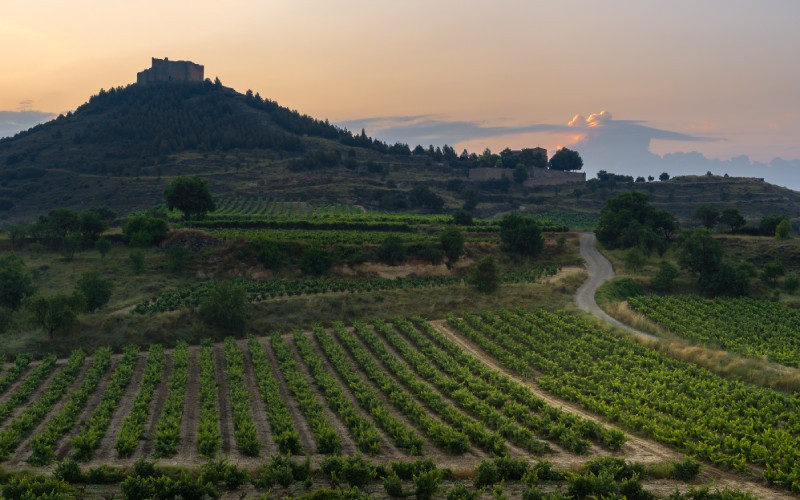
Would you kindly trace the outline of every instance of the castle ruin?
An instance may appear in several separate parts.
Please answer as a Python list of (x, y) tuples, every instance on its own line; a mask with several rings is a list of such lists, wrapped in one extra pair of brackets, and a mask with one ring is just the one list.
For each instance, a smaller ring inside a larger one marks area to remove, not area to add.
[(153, 82), (202, 82), (204, 79), (204, 66), (188, 61), (171, 61), (167, 58), (162, 59), (152, 58), (151, 68), (142, 71), (137, 73), (137, 84), (143, 84)]

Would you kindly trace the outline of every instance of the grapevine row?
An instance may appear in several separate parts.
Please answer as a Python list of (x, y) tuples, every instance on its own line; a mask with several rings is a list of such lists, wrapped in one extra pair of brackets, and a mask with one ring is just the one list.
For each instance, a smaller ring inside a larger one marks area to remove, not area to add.
[(71, 394), (67, 403), (50, 421), (45, 430), (36, 436), (32, 443), (32, 453), (28, 461), (34, 465), (47, 465), (56, 457), (54, 448), (58, 441), (62, 437), (75, 426), (77, 420), (89, 399), (98, 387), (101, 379), (111, 364), (111, 349), (103, 348), (95, 352), (93, 362), (77, 391)]
[[(499, 434), (490, 431), (480, 422), (458, 411), (455, 406), (431, 388), (431, 386), (421, 381), (417, 375), (407, 366), (399, 361), (396, 356), (388, 351), (381, 340), (369, 327), (358, 323), (355, 327), (359, 336), (382, 363), (414, 394), (434, 411), (445, 421), (464, 432), (472, 442), (489, 452), (498, 455), (504, 454), (506, 450), (505, 442)], [(458, 389), (456, 382), (455, 387), (450, 386), (453, 392)], [(384, 324), (378, 323), (379, 328)], [(441, 381), (443, 387), (445, 381)]]
[(292, 352), (279, 335), (272, 335), (271, 340), (271, 345), (278, 361), (278, 365), (287, 385), (294, 396), (312, 431), (317, 445), (318, 452), (325, 454), (332, 454), (341, 452), (341, 439), (325, 417), (323, 409), (315, 397), (310, 386), (298, 368), (293, 358)]
[(122, 358), (113, 373), (100, 402), (81, 432), (72, 439), (75, 458), (79, 460), (90, 460), (105, 434), (110, 423), (113, 413), (118, 406), (126, 388), (129, 384), (139, 360), (139, 346), (127, 346), (124, 350)]
[(359, 404), (372, 416), (381, 428), (385, 430), (396, 445), (412, 454), (420, 454), (423, 441), (412, 429), (391, 414), (386, 406), (357, 374), (341, 348), (321, 327), (317, 326), (313, 331), (318, 343), (330, 362), (351, 390)]
[(228, 394), (231, 404), (234, 428), (234, 435), (239, 451), (248, 456), (258, 456), (261, 446), (256, 427), (253, 421), (249, 395), (245, 383), (245, 368), (244, 357), (234, 338), (227, 337), (224, 345)]
[(165, 363), (164, 348), (160, 345), (154, 344), (150, 346), (148, 357), (146, 362), (144, 375), (130, 412), (123, 421), (116, 442), (115, 447), (119, 456), (124, 457), (130, 456), (136, 449), (144, 433), (144, 426), (148, 415), (155, 390), (161, 382), (162, 374)]
[(251, 359), (251, 363), (266, 411), (274, 439), (281, 453), (290, 454), (299, 454), (301, 450), (299, 434), (283, 398), (280, 393), (278, 381), (274, 376), (264, 348), (256, 338), (251, 336), (248, 340), (248, 347)]
[(32, 359), (26, 355), (18, 355), (15, 360), (14, 365), (0, 376), (0, 395), (4, 393), (27, 369)]
[[(15, 408), (28, 401), (33, 393), (46, 379), (52, 372), (56, 365), (56, 358), (53, 354), (43, 360), (25, 379), (23, 383), (0, 405), (0, 423), (4, 422), (12, 413)], [(7, 375), (20, 366), (26, 367), (28, 363), (17, 365), (8, 372)]]
[(168, 384), (168, 390), (163, 409), (156, 428), (154, 449), (156, 456), (163, 457), (174, 456), (177, 452), (177, 446), (180, 441), (181, 425), (183, 416), (186, 387), (188, 378), (188, 364), (189, 356), (188, 345), (184, 342), (179, 342), (174, 351), (172, 359), (173, 363), (171, 375)]
[[(20, 415), (9, 423), (0, 433), (0, 460), (7, 460), (10, 455), (17, 447), (24, 438), (30, 434), (52, 409), (56, 402), (61, 399), (71, 385), (79, 375), (85, 361), (86, 355), (81, 349), (72, 352), (64, 368), (56, 375), (42, 395)], [(105, 352), (101, 348), (98, 353)]]
[(216, 379), (216, 373), (213, 347), (209, 343), (201, 347), (199, 356), (200, 374), (200, 390), (199, 403), (200, 407), (198, 429), (196, 442), (198, 451), (202, 456), (213, 457), (221, 447), (221, 433), (219, 419), (218, 387)]
[(407, 392), (374, 361), (367, 351), (360, 344), (357, 339), (340, 324), (334, 324), (334, 332), (346, 347), (360, 367), (388, 398), (391, 403), (421, 429), (431, 440), (437, 446), (452, 453), (460, 454), (465, 452), (469, 447), (469, 438), (449, 425), (431, 417), (427, 410), (413, 399)]
[(329, 406), (335, 411), (354, 435), (357, 447), (361, 452), (374, 454), (380, 451), (380, 436), (372, 423), (357, 412), (334, 377), (329, 374), (325, 368), (322, 359), (315, 353), (311, 343), (307, 336), (299, 331), (294, 331), (293, 337), (299, 353), (307, 366), (316, 384), (322, 391), (325, 396)]

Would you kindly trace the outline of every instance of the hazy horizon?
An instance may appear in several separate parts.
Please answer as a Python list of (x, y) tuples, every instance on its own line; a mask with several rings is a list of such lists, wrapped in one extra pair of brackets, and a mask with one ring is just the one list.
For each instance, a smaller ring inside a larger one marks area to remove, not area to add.
[(662, 167), (671, 173), (686, 168), (760, 177), (800, 189), (800, 162), (775, 160), (800, 160), (800, 98), (800, 67), (792, 63), (800, 35), (793, 25), (800, 16), (800, 3), (789, 0), (642, 3), (631, 0), (543, 2), (405, 2), (400, 6), (386, 1), (296, 2), (172, 2), (168, 5), (150, 0), (124, 6), (84, 0), (65, 4), (50, 0), (35, 3), (12, 0), (6, 3), (0, 25), (0, 43), (15, 50), (4, 52), (0, 88), (0, 135), (8, 135), (78, 106), (100, 89), (132, 83), (153, 57), (192, 60), (205, 66), (207, 76), (243, 92), (248, 88), (306, 114), (367, 132), (385, 140), (424, 144), (448, 144), (473, 151), (541, 145), (551, 150), (566, 144), (586, 154), (588, 173), (604, 168), (637, 175), (649, 175)]

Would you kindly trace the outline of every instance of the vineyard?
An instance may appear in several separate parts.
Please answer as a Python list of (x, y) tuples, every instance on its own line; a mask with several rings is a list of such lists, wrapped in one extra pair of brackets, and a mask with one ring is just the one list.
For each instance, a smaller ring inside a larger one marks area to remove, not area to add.
[(769, 301), (746, 298), (720, 298), (709, 300), (694, 296), (642, 296), (629, 299), (630, 306), (673, 333), (692, 341), (708, 344), (749, 356), (765, 356), (775, 362), (794, 367), (800, 367), (800, 311)]
[(450, 326), (498, 360), (510, 370), (523, 376), (534, 376), (542, 388), (635, 431), (709, 461), (734, 470), (746, 470), (752, 465), (763, 466), (763, 477), (768, 481), (796, 492), (800, 491), (800, 398), (773, 390), (724, 379), (696, 366), (674, 360), (658, 352), (594, 326), (581, 318), (564, 313), (502, 311), (448, 319)]
[[(329, 278), (283, 280), (283, 279), (259, 281), (237, 279), (232, 282), (244, 289), (251, 303), (283, 297), (329, 293), (358, 293), (388, 290), (429, 288), (460, 285), (464, 281), (462, 276), (411, 276), (392, 279), (376, 278), (345, 279)], [(181, 289), (167, 292), (139, 303), (132, 311), (136, 314), (158, 313), (185, 308), (197, 307), (213, 287), (214, 281), (207, 281)], [(559, 266), (549, 265), (540, 267), (505, 272), (501, 274), (501, 282), (505, 284), (520, 283), (533, 283), (544, 277), (555, 275), (559, 270)]]
[(0, 458), (5, 466), (44, 466), (70, 458), (83, 463), (129, 464), (141, 457), (196, 463), (212, 457), (229, 457), (244, 462), (280, 454), (320, 456), (358, 453), (377, 458), (412, 458), (433, 453), (468, 461), (487, 456), (583, 456), (591, 450), (619, 451), (626, 441), (623, 434), (548, 405), (523, 385), (489, 368), (420, 318), (392, 322), (357, 323), (351, 329), (337, 322), (332, 328), (240, 340), (229, 338), (222, 344), (180, 345), (170, 351), (153, 344), (146, 353), (131, 345), (118, 355), (103, 347), (90, 354), (76, 350), (66, 361), (49, 358), (33, 362), (23, 356), (0, 372), (3, 424), (0, 428)]

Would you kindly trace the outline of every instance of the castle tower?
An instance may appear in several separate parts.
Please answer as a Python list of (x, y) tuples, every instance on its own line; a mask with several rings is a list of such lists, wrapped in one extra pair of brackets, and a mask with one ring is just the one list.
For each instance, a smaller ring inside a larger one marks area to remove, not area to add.
[(162, 59), (152, 58), (151, 68), (142, 71), (137, 73), (137, 84), (143, 84), (151, 82), (202, 82), (204, 79), (204, 66), (188, 61), (171, 61), (167, 58)]

